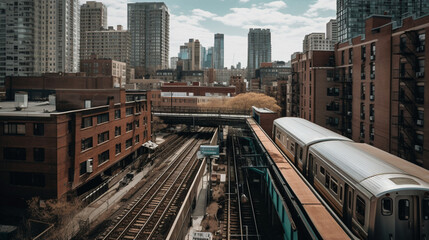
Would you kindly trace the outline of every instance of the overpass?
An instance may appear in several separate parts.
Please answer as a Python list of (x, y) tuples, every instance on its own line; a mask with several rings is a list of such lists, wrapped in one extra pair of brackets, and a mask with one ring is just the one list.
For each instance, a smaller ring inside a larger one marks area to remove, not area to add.
[(246, 119), (251, 116), (251, 111), (236, 109), (205, 108), (189, 107), (153, 107), (152, 110), (153, 115), (158, 117), (163, 120), (167, 124), (181, 124), (201, 126), (205, 126), (216, 127), (222, 125), (229, 125), (233, 126), (244, 125), (246, 124)]

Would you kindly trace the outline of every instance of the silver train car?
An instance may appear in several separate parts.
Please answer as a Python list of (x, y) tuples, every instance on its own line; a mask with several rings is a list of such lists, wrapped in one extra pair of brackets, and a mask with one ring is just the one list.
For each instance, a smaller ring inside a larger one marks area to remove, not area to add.
[(274, 121), (273, 138), (277, 144), (308, 181), (318, 192), (355, 235), (363, 239), (429, 239), (429, 171), (409, 163), (395, 156), (366, 144), (356, 143), (351, 140), (306, 120), (298, 118), (279, 118)]

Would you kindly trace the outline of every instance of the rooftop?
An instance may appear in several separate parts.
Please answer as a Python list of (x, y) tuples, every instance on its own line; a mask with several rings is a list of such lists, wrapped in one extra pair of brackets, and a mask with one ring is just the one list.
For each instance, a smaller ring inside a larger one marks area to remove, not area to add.
[(50, 113), (57, 112), (56, 110), (56, 106), (54, 105), (50, 105), (48, 101), (39, 102), (29, 101), (27, 107), (20, 110), (16, 110), (16, 102), (14, 101), (8, 101), (4, 102), (0, 102), (0, 116), (18, 116), (33, 117), (31, 116), (38, 117), (49, 117)]

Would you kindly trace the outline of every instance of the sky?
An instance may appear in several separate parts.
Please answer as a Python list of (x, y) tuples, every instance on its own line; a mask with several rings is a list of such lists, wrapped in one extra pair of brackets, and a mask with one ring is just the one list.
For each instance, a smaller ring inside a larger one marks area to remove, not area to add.
[[(170, 19), (170, 50), (169, 57), (178, 56), (179, 47), (191, 38), (199, 40), (203, 47), (214, 46), (214, 33), (224, 33), (224, 65), (229, 68), (241, 61), (242, 68), (247, 66), (247, 36), (250, 28), (267, 28), (271, 29), (272, 60), (289, 61), (292, 53), (302, 51), (302, 41), (305, 35), (314, 32), (326, 32), (326, 23), (336, 17), (336, 0), (277, 0), (272, 1), (254, 0), (171, 0), (159, 1), (153, 0), (149, 2), (163, 2), (169, 7)], [(109, 26), (123, 25), (127, 29), (127, 0), (98, 0), (107, 6)], [(134, 1), (146, 2), (150, 1), (136, 0)]]

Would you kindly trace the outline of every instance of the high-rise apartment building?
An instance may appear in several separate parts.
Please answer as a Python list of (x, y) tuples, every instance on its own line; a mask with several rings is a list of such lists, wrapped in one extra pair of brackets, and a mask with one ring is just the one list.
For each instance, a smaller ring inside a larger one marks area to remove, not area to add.
[(217, 33), (214, 37), (214, 41), (213, 58), (213, 68), (218, 69), (223, 69), (224, 67), (224, 34)]
[(365, 19), (371, 15), (377, 14), (380, 15), (391, 15), (393, 21), (400, 21), (402, 17), (413, 14), (417, 17), (422, 16), (429, 13), (429, 1), (425, 0), (393, 0), (389, 1), (379, 0), (337, 0), (337, 11), (338, 33), (338, 38), (339, 42), (344, 42), (360, 34), (364, 34), (365, 28)]
[(327, 39), (325, 39), (325, 33), (312, 33), (305, 36), (303, 42), (303, 52), (312, 51), (333, 51), (334, 49), (334, 45), (333, 45), (331, 40)]
[(189, 39), (189, 43), (184, 43), (184, 45), (180, 46), (180, 49), (178, 63), (182, 68), (183, 71), (193, 71), (200, 70), (201, 68), (201, 46), (199, 40)]
[(98, 58), (105, 58), (123, 62), (129, 65), (130, 57), (130, 33), (126, 30), (123, 29), (121, 25), (118, 25), (116, 31), (111, 25), (108, 29), (82, 32), (81, 35), (82, 35), (81, 40), (83, 41), (81, 45), (81, 55), (80, 57), (82, 60), (91, 59), (94, 53)]
[(170, 60), (170, 69), (176, 69), (177, 67), (177, 63), (179, 59), (178, 57), (171, 57)]
[(156, 70), (168, 68), (169, 53), (169, 14), (167, 6), (162, 2), (140, 2), (136, 3), (128, 3), (128, 29), (131, 35), (131, 58), (130, 63), (132, 67), (136, 68), (136, 78), (148, 73), (153, 75), (156, 71)]
[(338, 29), (337, 20), (335, 19), (331, 19), (326, 25), (326, 38), (332, 42), (334, 45), (337, 41), (338, 43)]
[(81, 6), (80, 17), (80, 27), (81, 33), (83, 33), (87, 31), (95, 31), (105, 29), (107, 28), (107, 8), (102, 2), (88, 1), (86, 3)]
[(213, 68), (213, 55), (214, 49), (213, 47), (209, 47), (207, 50), (206, 59), (205, 57), (204, 66), (202, 67), (207, 68)]
[(78, 0), (60, 0), (56, 1), (42, 0), (37, 1), (21, 0), (4, 0), (0, 4), (0, 42), (4, 43), (0, 49), (0, 85), (4, 80), (5, 76), (26, 76), (37, 75), (47, 72), (75, 72), (79, 71), (79, 41), (80, 27), (79, 20), (80, 16), (79, 11), (80, 8)]
[(248, 35), (248, 66), (247, 64), (248, 72), (248, 79), (255, 77), (255, 69), (259, 68), (260, 64), (263, 62), (271, 62), (271, 36), (270, 29), (256, 29), (250, 28)]

